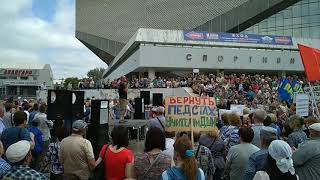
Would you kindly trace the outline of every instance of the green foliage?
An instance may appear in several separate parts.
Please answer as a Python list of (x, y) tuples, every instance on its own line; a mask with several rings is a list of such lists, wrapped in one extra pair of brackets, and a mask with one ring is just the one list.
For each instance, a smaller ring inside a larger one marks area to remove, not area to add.
[(68, 84), (71, 83), (72, 85), (72, 89), (78, 89), (78, 85), (80, 81), (81, 80), (76, 77), (69, 77), (65, 79), (64, 82), (64, 86), (66, 90), (68, 88)]
[(88, 70), (87, 76), (91, 79), (96, 83), (99, 81), (103, 79), (103, 75), (106, 70), (107, 69), (103, 68), (99, 67), (101, 68), (96, 68), (89, 71)]

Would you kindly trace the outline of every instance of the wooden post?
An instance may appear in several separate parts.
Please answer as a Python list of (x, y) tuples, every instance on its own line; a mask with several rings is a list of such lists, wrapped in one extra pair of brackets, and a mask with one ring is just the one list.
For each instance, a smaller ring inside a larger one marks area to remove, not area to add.
[(190, 127), (191, 135), (191, 139), (192, 147), (194, 147), (194, 137), (193, 128), (193, 124), (192, 113), (190, 116), (190, 123), (188, 123), (192, 126)]

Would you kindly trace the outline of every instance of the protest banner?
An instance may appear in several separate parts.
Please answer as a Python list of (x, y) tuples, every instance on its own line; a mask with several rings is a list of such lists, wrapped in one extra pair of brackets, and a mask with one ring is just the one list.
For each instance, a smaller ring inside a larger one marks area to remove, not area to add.
[(307, 94), (297, 94), (296, 97), (296, 114), (302, 117), (304, 116), (308, 116), (309, 114), (309, 95)]
[(238, 113), (238, 115), (242, 116), (243, 114), (243, 110), (245, 106), (246, 105), (241, 105), (231, 104), (230, 109), (233, 113), (234, 112)]
[(216, 126), (217, 117), (216, 104), (214, 98), (206, 97), (205, 98), (199, 97), (167, 97), (165, 100), (166, 109), (166, 113), (165, 120), (166, 131), (209, 131), (213, 130)]

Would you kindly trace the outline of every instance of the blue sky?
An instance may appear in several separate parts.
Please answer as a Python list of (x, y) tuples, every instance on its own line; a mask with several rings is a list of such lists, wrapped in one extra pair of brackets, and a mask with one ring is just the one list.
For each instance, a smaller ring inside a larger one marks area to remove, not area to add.
[(52, 68), (55, 79), (72, 76), (85, 77), (88, 70), (97, 67), (107, 67), (101, 60), (74, 37), (75, 27), (75, 0), (1, 0), (0, 13), (0, 21), (2, 25), (0, 29), (0, 62), (4, 64), (50, 64)]

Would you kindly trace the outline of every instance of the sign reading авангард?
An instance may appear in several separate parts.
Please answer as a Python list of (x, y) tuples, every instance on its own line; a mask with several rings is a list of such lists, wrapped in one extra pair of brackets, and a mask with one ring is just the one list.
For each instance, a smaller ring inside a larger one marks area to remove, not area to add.
[(216, 125), (217, 116), (216, 115), (216, 104), (214, 98), (190, 97), (168, 97), (165, 99), (166, 111), (166, 116), (165, 125), (167, 131), (191, 131), (191, 123), (193, 124), (192, 131), (210, 131), (214, 129)]

